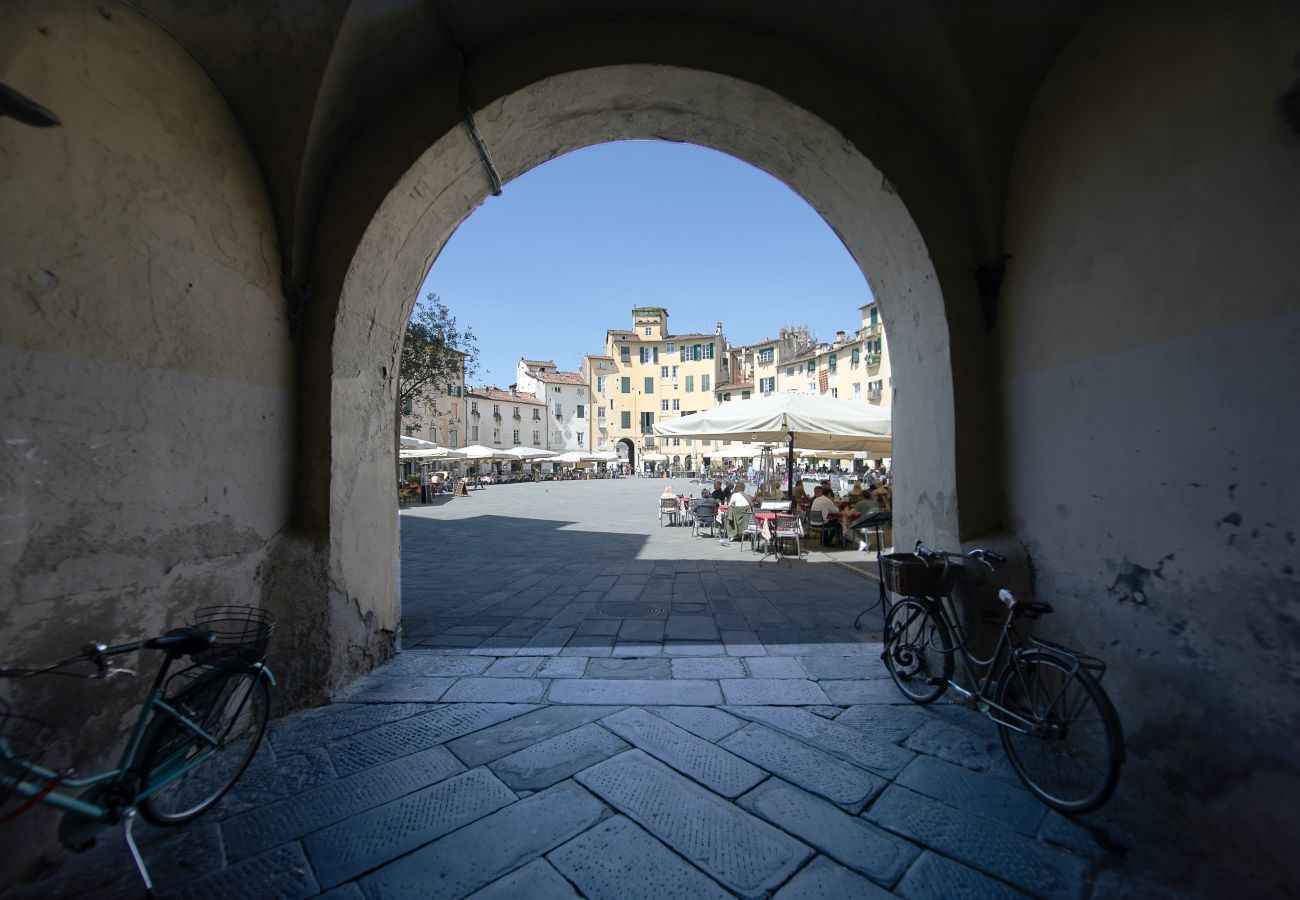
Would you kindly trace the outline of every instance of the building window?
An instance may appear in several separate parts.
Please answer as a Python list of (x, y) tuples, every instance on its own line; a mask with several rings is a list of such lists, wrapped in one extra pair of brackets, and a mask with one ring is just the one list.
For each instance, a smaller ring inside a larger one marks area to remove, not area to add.
[(695, 388), (694, 384), (695, 378), (692, 374), (685, 376), (685, 390), (688, 392), (693, 392)]
[(852, 394), (854, 400), (861, 400), (861, 383), (853, 383), (852, 388)]
[(703, 374), (701, 377), (701, 391), (708, 392), (711, 388), (711, 374)]
[(493, 404), (493, 413), (495, 417), (500, 417), (501, 413), (499, 404)]
[(604, 420), (606, 417), (606, 411), (604, 406), (598, 406), (597, 409), (598, 416), (598, 420)]
[(500, 434), (500, 429), (493, 428), (493, 442), (497, 444), (501, 443)]
[(585, 406), (582, 404), (576, 404), (576, 418), (580, 419), (585, 418)]
[(669, 366), (661, 366), (661, 370), (660, 375), (661, 380), (667, 380), (669, 376)]
[(654, 412), (644, 412), (640, 414), (640, 428), (642, 434), (652, 434), (654, 419)]
[(541, 443), (540, 438), (540, 432), (535, 430), (533, 433), (532, 441), (533, 445), (538, 445)]
[(539, 409), (534, 408), (532, 417), (534, 421), (540, 421), (541, 416)]
[(670, 342), (665, 345), (665, 352), (670, 354), (675, 352), (675, 343)]
[(680, 400), (675, 397), (672, 401), (672, 409), (675, 411), (680, 411)]
[(722, 402), (729, 402), (731, 399), (731, 393), (729, 392), (722, 393), (720, 398)]
[(597, 376), (597, 389), (598, 393), (604, 393), (605, 390), (606, 376)]
[(458, 429), (451, 429), (449, 433), (449, 446), (455, 448), (458, 442)]
[(830, 390), (831, 398), (838, 398), (838, 388), (833, 386)]
[(651, 326), (646, 326), (644, 329), (644, 336), (652, 336), (653, 331)]
[(475, 425), (471, 427), (471, 440), (476, 443), (478, 442), (479, 438), (479, 426)]
[(607, 442), (607, 438), (604, 436), (600, 436), (598, 439), (598, 446), (602, 448), (606, 446)]
[(759, 379), (758, 389), (763, 395), (767, 395), (773, 393), (775, 386), (775, 377), (766, 377), (766, 378)]
[(750, 399), (752, 395), (752, 392), (748, 390), (744, 390), (741, 394), (741, 399), (744, 400)]
[(561, 387), (557, 385), (553, 387), (553, 392), (559, 394), (557, 393), (561, 393)]
[(516, 429), (512, 433), (512, 443), (516, 445), (520, 444), (520, 431)]
[(793, 377), (795, 371), (793, 366), (786, 367), (786, 377)]
[(631, 429), (631, 411), (622, 411), (620, 415), (620, 426), (624, 429)]
[(681, 440), (680, 438), (673, 438), (672, 442), (674, 447), (679, 446), (680, 446)]
[(624, 364), (630, 364), (630, 347), (625, 345), (619, 348), (621, 361)]
[(562, 404), (557, 402), (554, 406), (554, 414), (557, 420), (562, 419)]
[(831, 373), (835, 372), (837, 368), (837, 355), (833, 353), (829, 356), (828, 367)]
[(631, 380), (630, 377), (623, 377), (620, 379), (621, 383), (621, 393), (626, 394), (630, 394), (631, 390), (630, 385)]
[(775, 353), (774, 348), (769, 347), (758, 350), (757, 360), (759, 364), (771, 364), (774, 360)]
[(661, 411), (666, 413), (669, 409), (669, 400), (664, 398), (661, 402)]
[(644, 393), (648, 395), (654, 393), (654, 379), (651, 377), (644, 377)]
[(597, 361), (597, 368), (602, 371), (606, 369), (606, 363), (603, 361)]
[(477, 401), (471, 401), (470, 407), (472, 413), (478, 413), (478, 406)]
[(857, 366), (860, 362), (861, 352), (861, 348), (853, 348), (851, 352), (851, 365)]

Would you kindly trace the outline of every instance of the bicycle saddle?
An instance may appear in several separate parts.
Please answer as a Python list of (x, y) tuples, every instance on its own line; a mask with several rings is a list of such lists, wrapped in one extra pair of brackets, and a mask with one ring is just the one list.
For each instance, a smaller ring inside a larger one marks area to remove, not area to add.
[(1043, 601), (1026, 601), (1017, 599), (1010, 591), (1003, 589), (998, 591), (998, 596), (1014, 614), (1021, 615), (1036, 619), (1053, 611), (1051, 604)]
[(198, 629), (185, 627), (172, 629), (164, 635), (150, 639), (145, 644), (145, 648), (164, 650), (173, 658), (197, 653), (209, 649), (213, 643), (215, 637), (212, 633)]

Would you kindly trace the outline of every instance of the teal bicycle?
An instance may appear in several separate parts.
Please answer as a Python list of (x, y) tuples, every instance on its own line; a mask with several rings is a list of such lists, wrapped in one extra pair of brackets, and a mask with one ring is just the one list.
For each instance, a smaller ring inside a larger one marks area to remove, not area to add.
[[(243, 774), (262, 740), (269, 713), (269, 687), (275, 679), (263, 661), (275, 621), (267, 612), (255, 608), (223, 606), (199, 609), (193, 624), (144, 641), (109, 646), (96, 642), (85, 645), (77, 655), (42, 666), (28, 668), (0, 667), (0, 678), (25, 678), (49, 674), (98, 679), (135, 672), (112, 665), (113, 659), (142, 650), (159, 650), (165, 654), (116, 768), (83, 776), (71, 768), (53, 769), (40, 763), (56, 736), (52, 727), (37, 719), (15, 713), (0, 705), (0, 821), (8, 820), (40, 804), (64, 811), (58, 834), (62, 843), (75, 851), (89, 848), (102, 828), (122, 823), (125, 841), (148, 892), (154, 887), (132, 833), (137, 811), (153, 824), (179, 827), (214, 807)], [(176, 661), (189, 656), (192, 664), (169, 674)]]

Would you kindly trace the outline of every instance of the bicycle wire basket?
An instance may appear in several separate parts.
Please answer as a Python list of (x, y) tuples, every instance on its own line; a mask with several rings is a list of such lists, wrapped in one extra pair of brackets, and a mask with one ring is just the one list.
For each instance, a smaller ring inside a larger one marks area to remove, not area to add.
[(880, 556), (885, 589), (902, 596), (939, 596), (942, 592), (942, 565), (931, 563), (912, 553), (893, 553)]
[(193, 655), (192, 659), (196, 664), (223, 668), (241, 668), (261, 661), (265, 656), (274, 625), (274, 617), (265, 610), (244, 606), (213, 606), (201, 608), (196, 612), (193, 627), (213, 634), (214, 640), (210, 648)]
[[(10, 801), (17, 793), (17, 785), (26, 778), (33, 766), (39, 764), (45, 752), (54, 742), (56, 734), (53, 728), (41, 720), (11, 712), (7, 706), (0, 702), (0, 813), (6, 812)], [(17, 811), (22, 812), (21, 805)]]

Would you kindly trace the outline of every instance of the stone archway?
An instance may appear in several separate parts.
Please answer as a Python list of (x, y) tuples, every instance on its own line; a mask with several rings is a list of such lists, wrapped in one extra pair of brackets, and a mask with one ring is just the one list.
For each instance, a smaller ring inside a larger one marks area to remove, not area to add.
[[(950, 318), (941, 281), (969, 308), (973, 252), (952, 220), (964, 215), (958, 207), (944, 209), (943, 192), (931, 187), (921, 200), (931, 218), (946, 222), (931, 242), (925, 239), (895, 184), (829, 123), (761, 86), (717, 73), (663, 66), (627, 65), (571, 72), (544, 78), (495, 101), (476, 114), (478, 126), (504, 181), (571, 150), (610, 140), (652, 138), (694, 143), (733, 155), (774, 175), (809, 202), (838, 234), (867, 277), (890, 330), (895, 377), (906, 387), (895, 395), (895, 431), (900, 535), (922, 535), (946, 545), (958, 542), (957, 489), (958, 428)], [(330, 351), (328, 518), (329, 545), (326, 580), (331, 587), (329, 628), (336, 661), (372, 659), (388, 655), (398, 619), (396, 519), (389, 484), (394, 370), (406, 319), (423, 276), (454, 229), (489, 193), (483, 169), (472, 145), (456, 130), (443, 135), (417, 157), (383, 199), (356, 246), (340, 288)], [(966, 447), (982, 445), (986, 426), (977, 423), (961, 432)], [(938, 157), (928, 158), (921, 142), (914, 165), (942, 168)], [(336, 683), (350, 678), (346, 663), (331, 676)], [(967, 331), (962, 340), (982, 342), (985, 336)], [(391, 554), (375, 553), (376, 545), (394, 548)]]
[(628, 466), (630, 471), (635, 471), (636, 461), (636, 448), (634, 443), (629, 439), (624, 438), (619, 440), (617, 444), (620, 461)]

